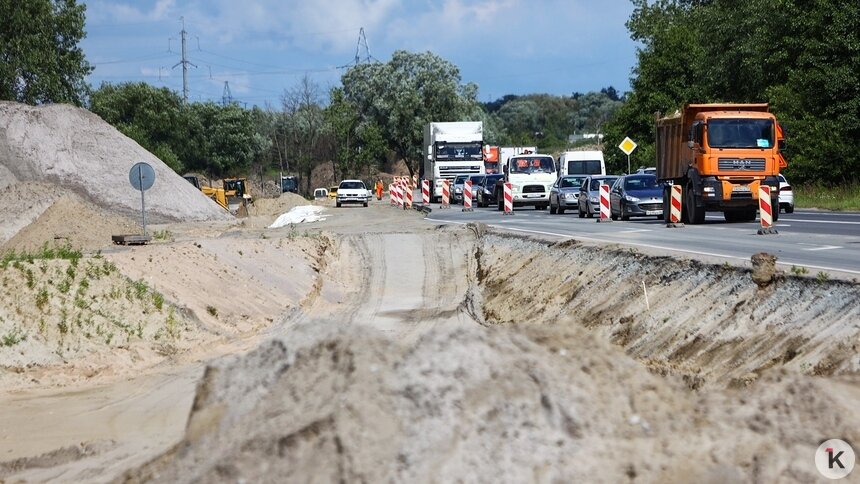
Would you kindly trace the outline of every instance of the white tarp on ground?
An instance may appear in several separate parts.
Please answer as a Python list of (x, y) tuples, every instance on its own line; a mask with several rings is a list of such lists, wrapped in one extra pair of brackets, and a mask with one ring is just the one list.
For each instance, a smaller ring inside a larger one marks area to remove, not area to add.
[(325, 220), (325, 218), (320, 215), (324, 209), (323, 207), (308, 205), (298, 206), (293, 208), (288, 212), (281, 215), (276, 219), (274, 223), (269, 226), (269, 228), (280, 228), (290, 224), (307, 223)]

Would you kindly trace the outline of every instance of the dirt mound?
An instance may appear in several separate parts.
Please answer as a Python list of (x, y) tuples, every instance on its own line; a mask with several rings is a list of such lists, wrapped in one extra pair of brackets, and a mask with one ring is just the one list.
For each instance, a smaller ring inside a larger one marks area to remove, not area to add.
[[(242, 358), (234, 358), (208, 369), (199, 387), (184, 441), (172, 452), (128, 476), (133, 481), (204, 482), (285, 482), (411, 482), (473, 480), (525, 482), (540, 476), (539, 480), (572, 482), (592, 476), (606, 463), (592, 445), (642, 436), (641, 426), (627, 423), (632, 416), (648, 422), (666, 422), (678, 431), (691, 423), (683, 418), (672, 418), (677, 407), (686, 405), (669, 386), (627, 359), (614, 359), (612, 350), (583, 334), (555, 335), (488, 330), (471, 326), (426, 333), (413, 348), (389, 339), (377, 332), (317, 323), (291, 335), (289, 342), (275, 340)], [(621, 482), (627, 470), (621, 465), (601, 469), (608, 482)], [(593, 356), (581, 359), (566, 348), (594, 344)]]
[(28, 182), (8, 185), (0, 190), (0, 246), (25, 227), (34, 221), (45, 212), (64, 191), (49, 183)]
[(273, 340), (242, 358), (233, 358), (209, 367), (199, 385), (184, 440), (166, 454), (125, 476), (125, 482), (450, 482), (462, 481), (513, 482), (809, 482), (815, 479), (810, 460), (820, 439), (834, 434), (855, 440), (859, 435), (853, 404), (857, 390), (845, 383), (777, 373), (766, 378), (768, 383), (745, 395), (732, 391), (701, 396), (686, 390), (676, 381), (655, 376), (617, 350), (580, 328), (485, 329), (472, 326), (428, 331), (413, 345), (404, 345), (375, 332), (317, 322), (292, 334), (289, 341)]
[(139, 222), (117, 214), (111, 213), (88, 202), (71, 192), (59, 195), (47, 209), (39, 215), (37, 219), (19, 231), (2, 246), (2, 250), (33, 251), (47, 243), (51, 245), (55, 243), (67, 244), (73, 248), (88, 251), (92, 251), (112, 246), (111, 235), (141, 233), (142, 229)]
[(252, 216), (276, 217), (284, 213), (297, 206), (308, 205), (312, 203), (300, 195), (286, 191), (276, 198), (262, 198), (254, 200), (254, 204), (249, 211)]
[(146, 193), (148, 212), (153, 222), (226, 219), (230, 216), (156, 157), (92, 113), (69, 105), (55, 104), (35, 107), (11, 102), (0, 102), (0, 188), (19, 182), (45, 182), (69, 189), (88, 198), (101, 207), (129, 216), (140, 210), (140, 193), (134, 190), (129, 183), (129, 171), (135, 163), (143, 161), (149, 163), (156, 173), (155, 185)]

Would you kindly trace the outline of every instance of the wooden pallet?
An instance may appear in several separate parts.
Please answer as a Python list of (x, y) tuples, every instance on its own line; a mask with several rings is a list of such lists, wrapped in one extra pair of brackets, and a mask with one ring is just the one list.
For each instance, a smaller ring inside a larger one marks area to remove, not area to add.
[(112, 235), (112, 240), (114, 244), (121, 245), (145, 245), (151, 241), (151, 237), (142, 235)]

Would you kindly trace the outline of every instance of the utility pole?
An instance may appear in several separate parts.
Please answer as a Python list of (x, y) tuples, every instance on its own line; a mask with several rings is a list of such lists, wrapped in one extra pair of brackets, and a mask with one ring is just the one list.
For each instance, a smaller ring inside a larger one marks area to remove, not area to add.
[(186, 47), (187, 39), (187, 33), (185, 29), (184, 17), (179, 17), (182, 23), (181, 38), (181, 61), (172, 67), (175, 68), (182, 64), (183, 76), (183, 99), (187, 104), (188, 98), (188, 64), (196, 68), (197, 66), (187, 59), (187, 51)]
[(228, 105), (232, 103), (233, 101), (229, 85), (229, 81), (224, 81), (224, 88), (222, 96), (222, 105), (226, 107)]

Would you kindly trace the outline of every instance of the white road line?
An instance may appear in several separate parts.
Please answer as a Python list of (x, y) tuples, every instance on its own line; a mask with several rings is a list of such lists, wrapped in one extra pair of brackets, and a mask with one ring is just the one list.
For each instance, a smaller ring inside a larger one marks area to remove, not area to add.
[(811, 248), (801, 249), (807, 251), (816, 251), (827, 250), (840, 249), (844, 247), (839, 246), (825, 245), (823, 246), (819, 245), (803, 243), (799, 243), (798, 245), (811, 246)]
[[(625, 241), (609, 240), (583, 236), (542, 231), (531, 230), (500, 226), (492, 224), (487, 224), (491, 227), (518, 232), (539, 234), (565, 238), (579, 239), (610, 244), (619, 244), (636, 246), (669, 251), (714, 257), (718, 257), (749, 262), (749, 258), (724, 254), (675, 248), (662, 246)], [(801, 266), (809, 268), (860, 275), (860, 271), (807, 264), (803, 263), (787, 261), (778, 261), (776, 265), (789, 266)], [(458, 222), (426, 218), (426, 220), (437, 222), (465, 225), (468, 222)]]
[(649, 232), (654, 231), (651, 229), (632, 229), (628, 230), (624, 230), (618, 233), (623, 234), (631, 234), (645, 232)]
[(833, 221), (819, 220), (803, 219), (791, 218), (790, 220), (793, 222), (821, 223), (826, 224), (837, 224), (856, 225), (860, 225), (860, 222), (846, 221)]

